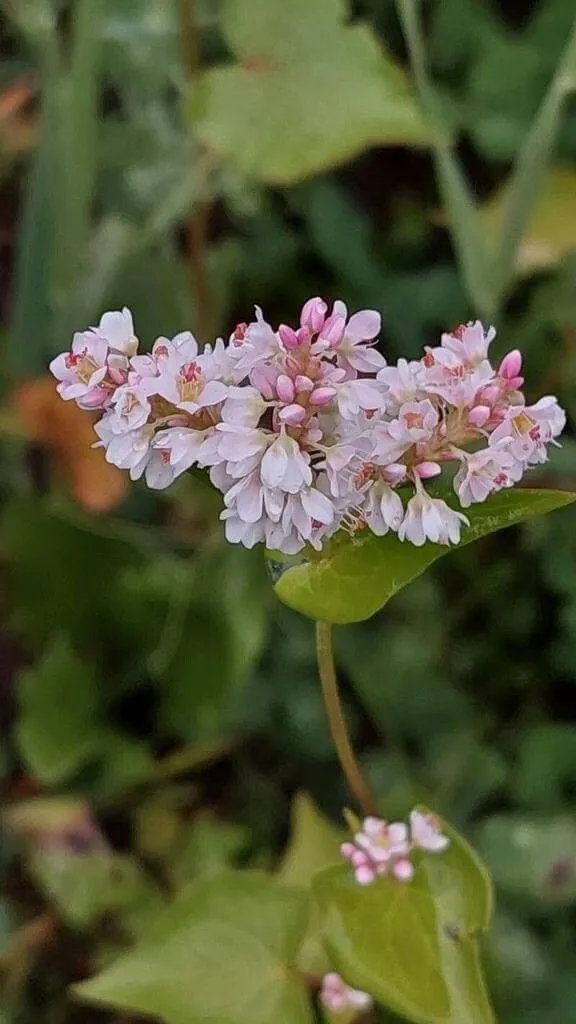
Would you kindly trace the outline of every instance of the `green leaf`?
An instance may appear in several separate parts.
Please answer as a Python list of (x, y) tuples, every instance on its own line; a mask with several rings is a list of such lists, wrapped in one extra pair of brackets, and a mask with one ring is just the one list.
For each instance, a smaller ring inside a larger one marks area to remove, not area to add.
[(443, 828), (452, 840), (449, 849), (440, 855), (423, 854), (417, 864), (415, 878), (405, 885), (390, 877), (383, 877), (364, 889), (355, 882), (349, 867), (345, 865), (322, 872), (316, 879), (314, 890), (324, 913), (324, 934), (336, 966), (348, 984), (368, 992), (391, 1010), (419, 1024), (489, 1024), (494, 1020), (483, 981), (477, 950), (478, 935), (488, 927), (492, 904), (491, 887), (486, 871), (468, 844), (452, 829), (444, 824)]
[(89, 928), (109, 910), (113, 901), (111, 886), (114, 875), (114, 859), (109, 848), (101, 847), (80, 854), (57, 843), (46, 843), (45, 849), (39, 849), (30, 857), (29, 868), (34, 878), (68, 923), (79, 929)]
[[(378, 537), (366, 530), (354, 538), (342, 533), (329, 543), (317, 559), (286, 569), (275, 584), (276, 595), (288, 606), (312, 618), (333, 623), (350, 623), (370, 618), (396, 593), (418, 576), (437, 559), (449, 553), (450, 548), (429, 543), (419, 548), (407, 543), (401, 543), (394, 534)], [(506, 527), (552, 511), (576, 501), (576, 493), (560, 491), (516, 489), (498, 493), (486, 501), (467, 510), (470, 526), (463, 531), (459, 547)]]
[(98, 701), (97, 683), (91, 670), (76, 655), (64, 638), (54, 640), (41, 662), (20, 678), (19, 687), (21, 712), (17, 728), (18, 740), (21, 754), (33, 774), (46, 785), (58, 783), (69, 777), (95, 753), (99, 738)]
[(170, 859), (169, 870), (171, 881), (178, 887), (199, 876), (215, 875), (231, 868), (239, 855), (245, 850), (251, 834), (244, 826), (220, 820), (211, 810), (205, 810), (197, 815), (183, 841)]
[(75, 994), (91, 1003), (158, 1017), (167, 1024), (263, 1024), (311, 1024), (312, 1014), (303, 983), (290, 970), (306, 927), (308, 902), (303, 894), (287, 888), (260, 874), (229, 873), (191, 886), (173, 903), (160, 913), (144, 941), (98, 976), (75, 987)]
[[(296, 795), (292, 805), (291, 835), (289, 844), (279, 868), (278, 876), (283, 883), (309, 889), (316, 874), (325, 868), (340, 861), (340, 844), (345, 837), (344, 832), (338, 829), (320, 813), (309, 794), (302, 792)], [(331, 966), (322, 939), (320, 913), (314, 902), (311, 912), (307, 932), (298, 955), (297, 967), (306, 974), (322, 975), (328, 972)]]
[(295, 797), (292, 807), (292, 821), (290, 842), (279, 869), (279, 876), (284, 883), (307, 888), (317, 872), (331, 864), (338, 862), (340, 857), (339, 846), (345, 837), (342, 830), (338, 830), (318, 809), (309, 794), (302, 792)]
[(197, 129), (208, 148), (235, 164), (245, 174), (273, 184), (289, 184), (348, 160), (371, 145), (387, 144), (427, 145), (432, 138), (404, 77), (364, 25), (344, 26), (344, 6), (340, 0), (293, 0), (289, 5), (282, 0), (230, 0), (224, 14), (223, 29), (239, 63), (210, 71), (206, 77), (206, 109)]

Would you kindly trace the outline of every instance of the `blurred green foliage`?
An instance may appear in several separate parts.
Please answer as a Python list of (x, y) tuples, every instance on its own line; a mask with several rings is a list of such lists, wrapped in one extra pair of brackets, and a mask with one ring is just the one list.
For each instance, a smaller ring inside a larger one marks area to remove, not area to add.
[[(0, 416), (1, 766), (6, 805), (1, 844), (0, 963), (3, 987), (2, 1024), (70, 1024), (121, 1019), (72, 1002), (67, 989), (123, 953), (125, 970), (134, 968), (151, 929), (168, 976), (172, 961), (161, 930), (187, 899), (199, 901), (193, 941), (200, 947), (216, 876), (232, 867), (280, 871), (259, 890), (262, 905), (248, 926), (265, 977), (293, 963), (301, 897), (312, 870), (327, 862), (335, 839), (329, 824), (299, 796), (294, 842), (286, 852), (294, 794), (306, 790), (339, 830), (347, 794), (331, 748), (315, 668), (311, 623), (279, 605), (261, 554), (223, 546), (216, 496), (194, 475), (158, 497), (139, 487), (107, 515), (93, 515), (70, 497), (61, 442), (49, 424), (31, 438), (15, 414), (13, 393), (105, 309), (129, 304), (144, 342), (189, 327), (207, 336), (225, 334), (261, 303), (272, 321), (290, 320), (298, 304), (314, 293), (383, 310), (385, 353), (411, 356), (448, 326), (488, 309), (497, 319), (499, 353), (520, 346), (534, 395), (550, 390), (576, 416), (576, 126), (573, 1), (431, 0), (415, 6), (384, 0), (227, 0), (181, 4), (165, 0), (5, 0), (0, 77), (2, 412)], [(389, 818), (422, 801), (436, 808), (476, 843), (493, 873), (497, 895), (496, 920), (486, 944), (491, 992), (503, 1024), (573, 1024), (575, 1010), (576, 786), (576, 540), (573, 510), (568, 509), (464, 548), (415, 581), (371, 621), (337, 631), (337, 654), (354, 741)], [(302, 993), (288, 972), (264, 993), (248, 956), (224, 985), (264, 1000), (272, 1019), (302, 1021)], [(239, 873), (224, 909), (220, 963), (203, 965), (218, 1021), (218, 971), (229, 954), (234, 913), (250, 898), (251, 877)], [(533, 483), (576, 490), (576, 443), (570, 435)], [(403, 39), (417, 6), (423, 17), (425, 65)], [(301, 953), (312, 976), (326, 967), (312, 932)], [(263, 943), (269, 904), (279, 907), (272, 953)], [(140, 998), (120, 1004), (154, 1012), (157, 1005)]]

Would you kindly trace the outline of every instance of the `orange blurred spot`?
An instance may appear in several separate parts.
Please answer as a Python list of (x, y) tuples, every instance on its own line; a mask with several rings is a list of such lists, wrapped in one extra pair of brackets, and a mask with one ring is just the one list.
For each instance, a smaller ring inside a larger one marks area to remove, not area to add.
[(127, 494), (128, 480), (124, 473), (106, 462), (103, 450), (90, 447), (97, 439), (92, 427), (98, 415), (80, 410), (73, 401), (64, 402), (57, 393), (55, 381), (50, 377), (28, 381), (14, 393), (12, 400), (21, 426), (29, 439), (39, 443), (47, 449), (67, 479), (74, 498), (92, 513), (104, 513), (117, 506)]

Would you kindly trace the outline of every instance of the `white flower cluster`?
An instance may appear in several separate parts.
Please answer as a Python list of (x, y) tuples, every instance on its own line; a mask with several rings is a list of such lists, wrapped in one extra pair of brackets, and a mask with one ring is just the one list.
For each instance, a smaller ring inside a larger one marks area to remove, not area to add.
[(361, 829), (356, 833), (352, 842), (346, 842), (341, 845), (342, 856), (351, 863), (357, 883), (364, 886), (373, 883), (378, 876), (391, 875), (399, 881), (408, 882), (414, 877), (414, 866), (409, 856), (418, 849), (431, 853), (439, 853), (448, 848), (450, 840), (441, 832), (439, 821), (432, 815), (414, 809), (409, 815), (409, 826), (402, 822), (388, 822), (372, 816), (365, 818)]
[(566, 416), (552, 395), (528, 406), (521, 391), (521, 353), (512, 351), (494, 368), (487, 353), (496, 332), (476, 321), (442, 335), (440, 346), (427, 348), (422, 359), (389, 365), (374, 346), (380, 330), (380, 314), (366, 309), (349, 317), (345, 304), (336, 300), (330, 313), (324, 300), (314, 297), (303, 306), (297, 328), (281, 324), (275, 331), (257, 307), (255, 322), (237, 325), (227, 345), (220, 339), (201, 350), (190, 332), (156, 340), (150, 354), (139, 354), (130, 311), (105, 313), (98, 327), (74, 335), (72, 349), (50, 363), (62, 397), (103, 413), (95, 428), (108, 460), (154, 488), (164, 488), (194, 464), (208, 469), (212, 483), (224, 494), (223, 518), (228, 540), (251, 547), (258, 543), (291, 554), (310, 544), (317, 548), (341, 527), (353, 532), (366, 527), (379, 536), (391, 530), (414, 545), (458, 543), (466, 515), (427, 493), (423, 481), (440, 475), (445, 462), (458, 463), (453, 486), (462, 508), (518, 481), (528, 467), (546, 460), (547, 446), (562, 432)]

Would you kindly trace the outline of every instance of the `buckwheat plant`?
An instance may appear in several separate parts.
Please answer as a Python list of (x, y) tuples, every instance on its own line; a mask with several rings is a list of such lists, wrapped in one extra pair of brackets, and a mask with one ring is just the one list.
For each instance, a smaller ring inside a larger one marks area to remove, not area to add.
[(422, 358), (389, 366), (374, 345), (380, 331), (380, 314), (367, 309), (349, 316), (344, 302), (336, 301), (330, 313), (324, 300), (314, 297), (303, 306), (298, 328), (282, 324), (275, 331), (257, 308), (255, 322), (237, 325), (226, 346), (221, 338), (201, 350), (190, 332), (156, 340), (150, 354), (140, 354), (130, 311), (105, 313), (97, 327), (75, 335), (70, 352), (59, 355), (50, 365), (63, 400), (75, 400), (81, 408), (103, 411), (95, 428), (109, 462), (129, 472), (133, 481), (144, 475), (149, 488), (165, 488), (192, 466), (207, 468), (213, 485), (223, 493), (226, 538), (250, 548), (259, 543), (291, 555), (310, 545), (318, 550), (339, 529), (355, 533), (365, 528), (380, 536), (393, 530), (404, 543), (458, 544), (466, 514), (427, 492), (426, 481), (440, 476), (447, 464), (458, 467), (452, 485), (461, 509), (519, 481), (527, 469), (546, 460), (548, 447), (563, 430), (566, 416), (552, 395), (528, 406), (522, 392), (522, 355), (513, 350), (495, 367), (488, 356), (495, 329), (485, 330), (479, 321), (460, 326), (442, 336), (440, 346), (427, 348)]
[[(522, 356), (516, 349), (494, 363), (489, 352), (496, 333), (478, 321), (456, 326), (415, 360), (400, 359), (390, 366), (375, 346), (381, 327), (381, 316), (371, 309), (350, 314), (342, 300), (329, 305), (317, 296), (304, 303), (297, 324), (272, 326), (258, 307), (253, 322), (237, 324), (226, 344), (221, 338), (201, 348), (190, 332), (156, 340), (150, 353), (141, 353), (129, 310), (105, 313), (98, 326), (74, 335), (71, 349), (50, 363), (61, 397), (101, 414), (94, 428), (108, 461), (155, 489), (163, 489), (192, 467), (204, 468), (223, 497), (222, 517), (227, 541), (250, 548), (260, 544), (282, 556), (308, 555), (310, 567), (330, 568), (332, 545), (347, 545), (347, 574), (369, 546), (366, 538), (394, 537), (394, 574), (386, 598), (403, 584), (397, 577), (405, 553), (406, 583), (437, 555), (415, 565), (414, 549), (455, 545), (472, 537), (567, 502), (571, 497), (551, 498), (533, 512), (530, 502), (492, 512), (475, 535), (472, 530), (473, 507), (520, 482), (527, 470), (543, 462), (565, 426), (565, 413), (551, 394), (529, 405), (523, 393)], [(465, 842), (426, 810), (413, 809), (408, 824), (384, 821), (352, 752), (337, 688), (328, 621), (316, 623), (319, 670), (333, 738), (347, 781), (364, 814), (340, 849), (344, 861), (334, 876), (319, 882), (318, 897), (334, 927), (328, 942), (340, 974), (328, 973), (321, 986), (321, 1004), (332, 1012), (369, 1009), (373, 996), (413, 1020), (492, 1020), (477, 964), (450, 973), (445, 943), (461, 943), (449, 956), (473, 957), (467, 946), (488, 923), (490, 896), (482, 866)], [(426, 977), (439, 977), (437, 1016), (431, 1015), (432, 990), (403, 992), (401, 978), (412, 977), (415, 967), (401, 962), (404, 945), (396, 940), (402, 917), (387, 915), (387, 908), (407, 892), (404, 915), (430, 939), (419, 955), (429, 958)], [(399, 957), (398, 982), (391, 995), (390, 978), (383, 980), (360, 936), (375, 926), (374, 900), (382, 900), (382, 941)], [(368, 587), (375, 566), (363, 563)], [(447, 997), (457, 1016), (443, 1015)], [(469, 916), (458, 909), (472, 899)], [(472, 1016), (464, 1014), (464, 1005), (476, 1007)]]

